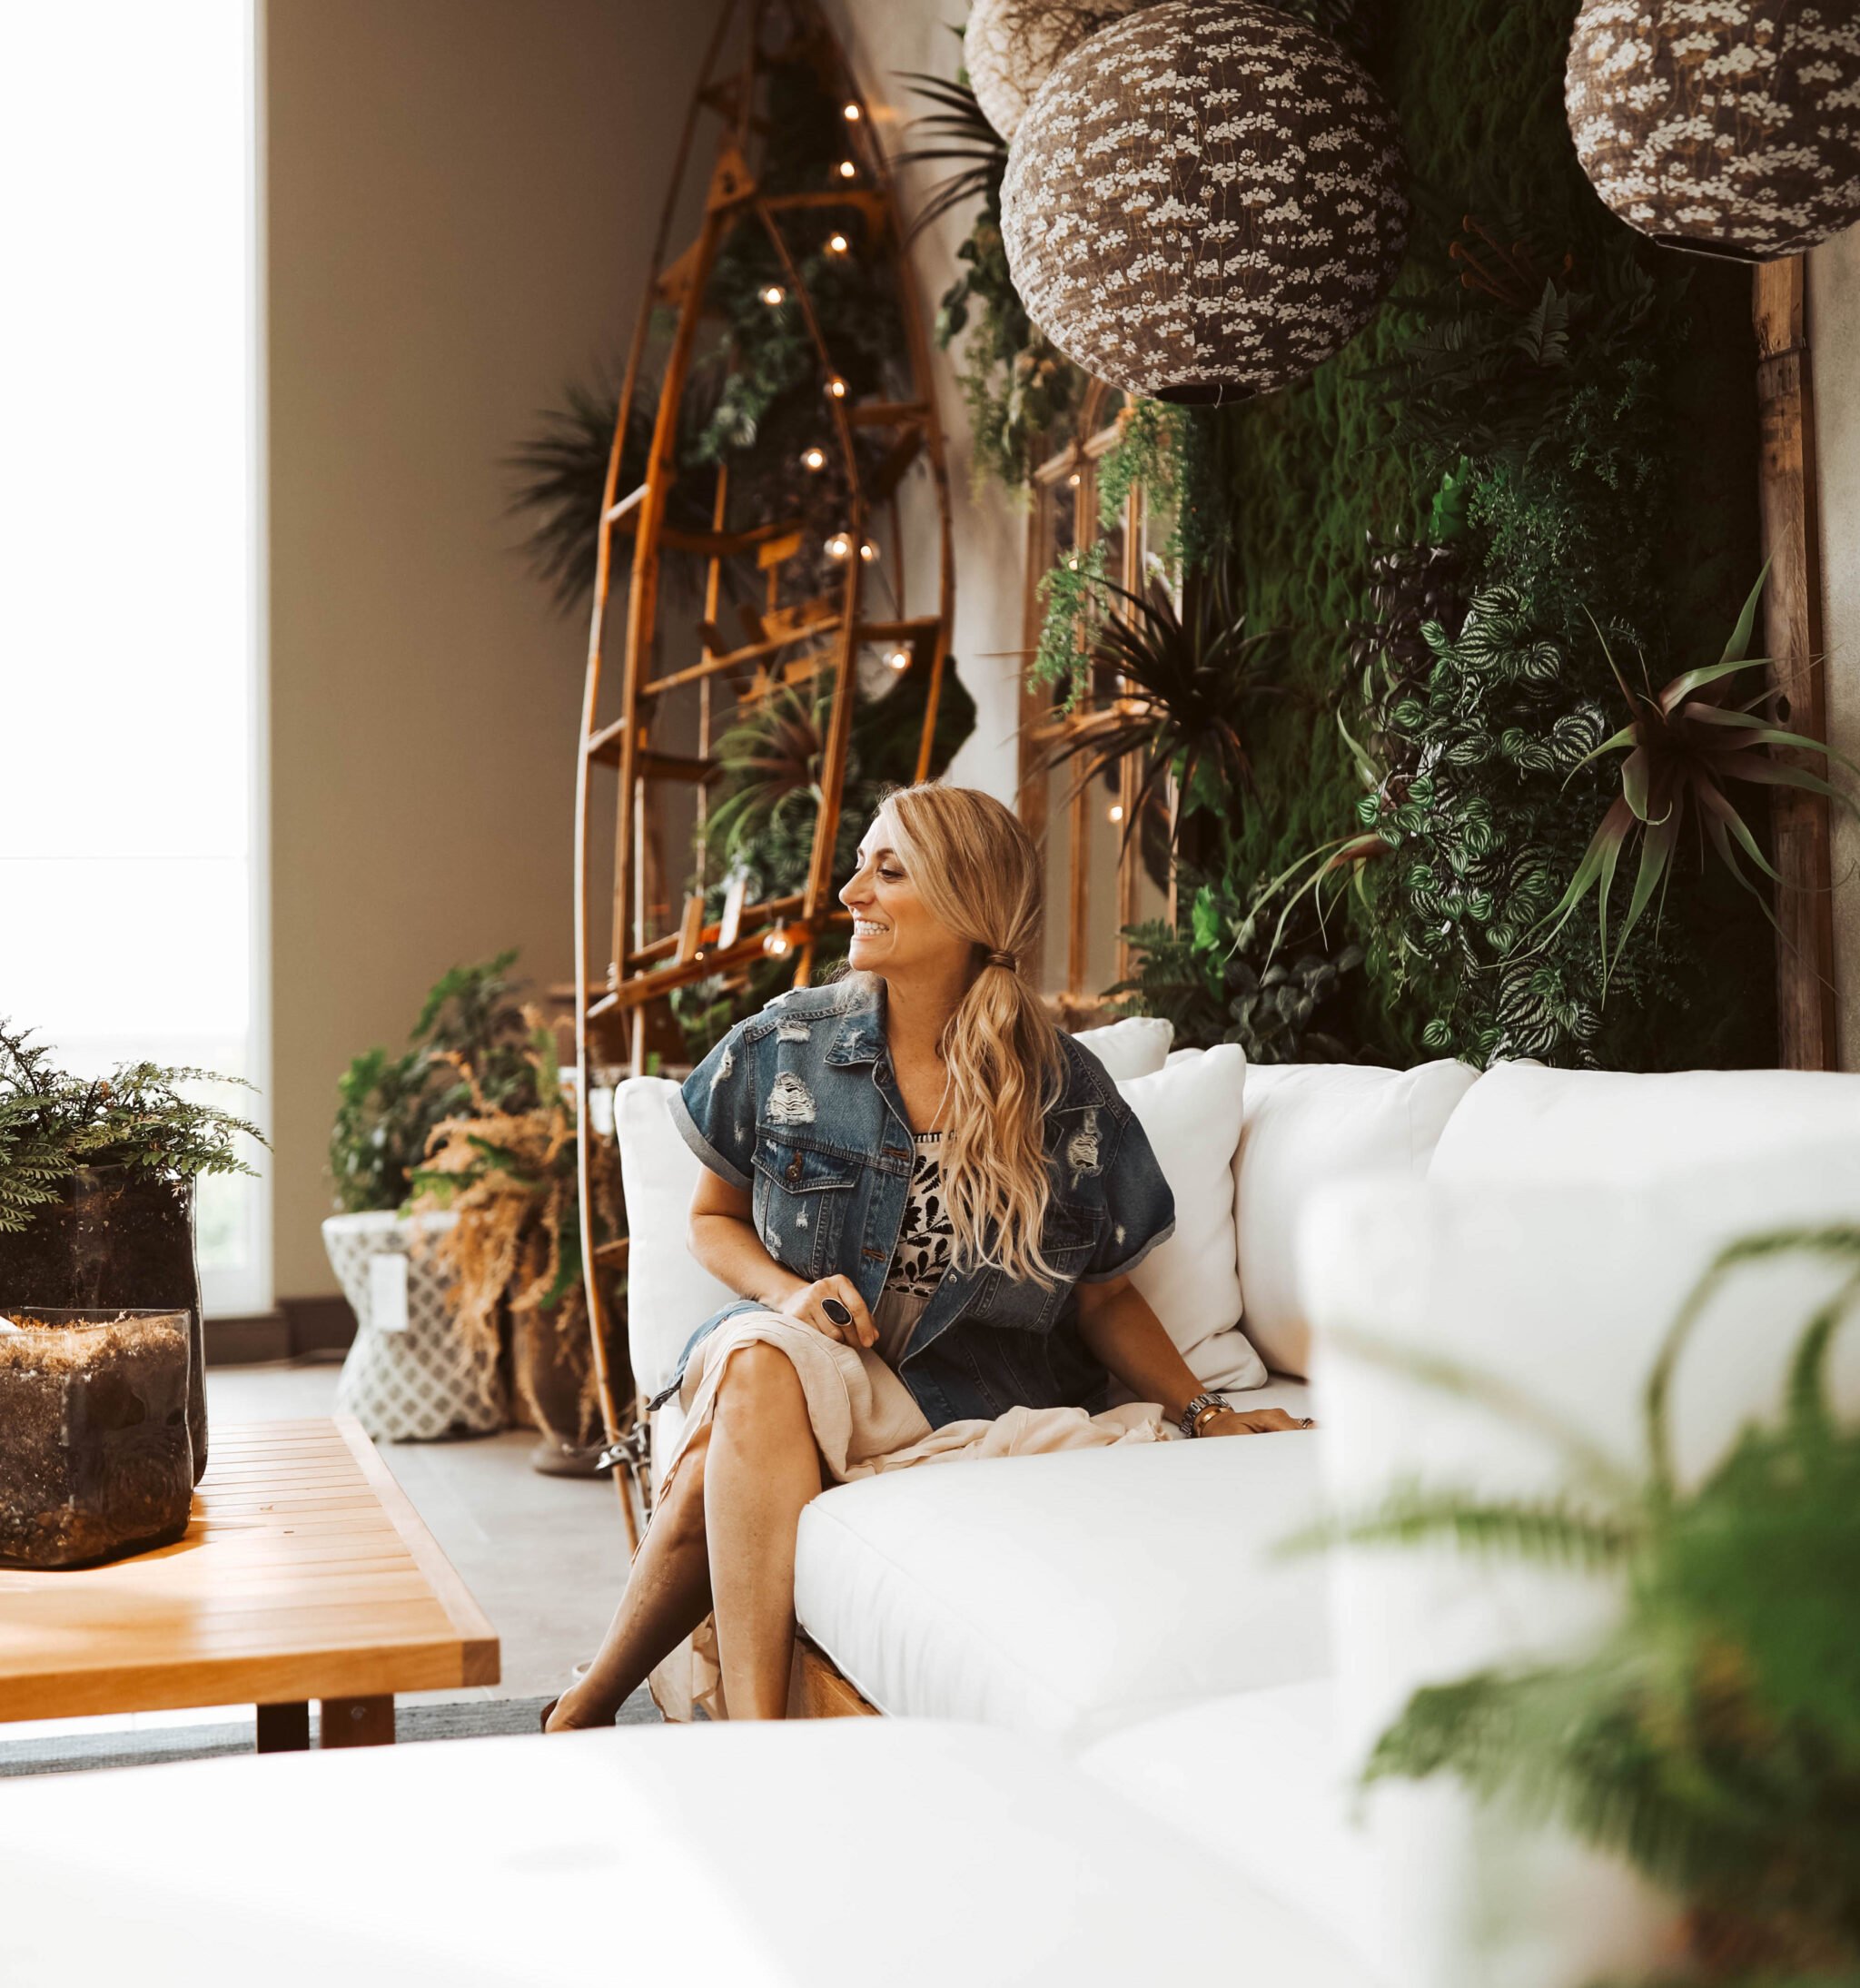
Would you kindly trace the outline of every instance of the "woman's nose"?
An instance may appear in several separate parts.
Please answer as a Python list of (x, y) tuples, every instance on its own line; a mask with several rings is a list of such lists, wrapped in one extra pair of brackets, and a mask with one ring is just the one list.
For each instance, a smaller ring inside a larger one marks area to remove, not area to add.
[(863, 872), (856, 872), (838, 894), (839, 901), (850, 910), (865, 895), (862, 886)]

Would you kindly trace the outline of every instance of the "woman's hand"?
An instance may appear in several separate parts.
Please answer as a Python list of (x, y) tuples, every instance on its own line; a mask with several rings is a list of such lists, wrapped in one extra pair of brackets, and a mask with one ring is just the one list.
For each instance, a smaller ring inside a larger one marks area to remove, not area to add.
[(1232, 1436), (1296, 1430), (1314, 1426), (1308, 1420), (1292, 1418), (1283, 1409), (1273, 1408), (1245, 1411), (1225, 1407), (1206, 1417), (1198, 1430), (1201, 1437)]
[[(798, 1288), (773, 1308), (848, 1346), (868, 1348), (876, 1344), (877, 1333), (866, 1303), (853, 1281), (843, 1275), (832, 1275)], [(830, 1316), (825, 1306), (831, 1301), (848, 1319), (844, 1324)]]

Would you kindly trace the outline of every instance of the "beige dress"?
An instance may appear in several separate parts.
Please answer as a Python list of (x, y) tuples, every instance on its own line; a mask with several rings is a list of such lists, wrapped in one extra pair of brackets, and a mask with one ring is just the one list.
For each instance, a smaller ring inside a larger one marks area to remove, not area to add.
[[(699, 1344), (688, 1367), (678, 1399), (687, 1417), (664, 1475), (668, 1485), (694, 1433), (707, 1423), (730, 1356), (747, 1343), (773, 1343), (789, 1358), (800, 1380), (826, 1473), (836, 1483), (922, 1464), (1172, 1439), (1179, 1435), (1157, 1404), (1133, 1403), (1090, 1416), (1078, 1408), (1013, 1409), (996, 1419), (962, 1420), (933, 1429), (894, 1367), (948, 1261), (947, 1226), (938, 1232), (935, 1134), (917, 1135), (910, 1202), (899, 1243), (874, 1320), (879, 1333), (876, 1349), (848, 1347), (807, 1325), (773, 1310), (745, 1311), (726, 1320)], [(727, 1716), (717, 1660), (714, 1617), (710, 1617), (651, 1675), (652, 1695), (668, 1719), (688, 1719), (697, 1706), (715, 1719)]]

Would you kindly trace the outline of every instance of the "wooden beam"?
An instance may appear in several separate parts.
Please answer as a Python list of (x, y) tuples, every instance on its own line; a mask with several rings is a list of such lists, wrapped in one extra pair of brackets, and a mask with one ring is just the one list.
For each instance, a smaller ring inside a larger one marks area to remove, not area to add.
[[(1764, 551), (1771, 565), (1766, 594), (1766, 635), (1771, 683), (1786, 701), (1779, 710), (1789, 728), (1824, 741), (1827, 737), (1823, 656), (1823, 622), (1812, 376), (1805, 257), (1759, 265), (1755, 275), (1754, 316), (1758, 349), (1757, 393), (1760, 426), (1760, 500)], [(1837, 1068), (1830, 809), (1825, 796), (1779, 786), (1770, 791), (1774, 860), (1782, 880), (1775, 897), (1781, 940), (1777, 947), (1778, 1063), (1785, 1068), (1827, 1070)]]

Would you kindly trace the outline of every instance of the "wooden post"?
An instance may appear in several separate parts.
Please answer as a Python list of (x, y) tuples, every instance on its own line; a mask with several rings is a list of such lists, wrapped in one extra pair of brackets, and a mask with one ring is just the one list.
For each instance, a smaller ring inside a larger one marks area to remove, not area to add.
[[(1757, 341), (1762, 536), (1770, 568), (1766, 595), (1766, 635), (1771, 682), (1786, 701), (1780, 708), (1788, 727), (1819, 740), (1826, 737), (1814, 410), (1805, 257), (1758, 265), (1755, 275), (1754, 318)], [(1775, 903), (1783, 938), (1777, 948), (1778, 1063), (1785, 1068), (1831, 1070), (1837, 1066), (1837, 1013), (1835, 989), (1830, 810), (1825, 797), (1789, 787), (1771, 789), (1772, 854), (1782, 880)]]

